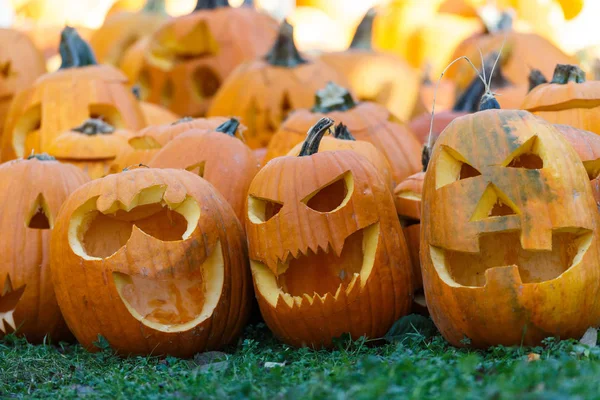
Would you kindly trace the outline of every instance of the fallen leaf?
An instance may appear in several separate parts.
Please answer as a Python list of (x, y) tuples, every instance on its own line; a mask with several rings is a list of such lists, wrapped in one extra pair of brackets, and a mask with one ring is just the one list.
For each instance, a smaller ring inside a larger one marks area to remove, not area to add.
[(531, 362), (540, 360), (540, 355), (536, 353), (529, 353), (527, 357), (528, 362)]
[(598, 335), (598, 330), (595, 328), (591, 327), (587, 329), (580, 341), (580, 343), (586, 345), (590, 347), (595, 347), (597, 343)]
[(285, 362), (279, 363), (281, 362), (265, 362), (264, 365), (264, 367), (268, 369), (278, 367), (284, 367), (286, 363)]

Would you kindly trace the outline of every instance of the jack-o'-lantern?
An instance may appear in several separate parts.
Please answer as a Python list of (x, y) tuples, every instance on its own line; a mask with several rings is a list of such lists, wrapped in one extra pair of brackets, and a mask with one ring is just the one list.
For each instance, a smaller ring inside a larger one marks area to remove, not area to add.
[(89, 119), (81, 125), (62, 134), (55, 139), (50, 146), (48, 153), (54, 157), (59, 161), (72, 164), (83, 170), (93, 179), (99, 178), (105, 176), (109, 171), (110, 166), (121, 150), (127, 145), (127, 141), (131, 134), (127, 131), (117, 130), (112, 126), (101, 120), (95, 119)]
[(0, 217), (0, 226), (4, 235), (0, 243), (2, 254), (0, 261), (0, 332), (6, 333), (16, 331), (27, 338), (30, 342), (41, 343), (48, 334), (52, 340), (68, 339), (70, 335), (57, 303), (50, 273), (50, 239), (54, 232), (55, 223), (59, 209), (70, 193), (90, 179), (83, 172), (73, 166), (60, 163), (46, 155), (33, 155), (26, 159), (15, 160), (0, 165), (0, 186), (3, 194), (1, 201), (3, 211)]
[(155, 168), (180, 168), (196, 173), (208, 181), (219, 191), (232, 207), (238, 218), (243, 221), (245, 200), (248, 189), (253, 178), (258, 171), (259, 163), (251, 149), (238, 138), (236, 134), (243, 136), (244, 127), (235, 119), (230, 119), (213, 130), (209, 129), (205, 130), (194, 129), (179, 135), (165, 145), (153, 158), (148, 165)]
[(551, 82), (534, 87), (527, 95), (523, 103), (522, 108), (552, 123), (570, 125), (577, 128), (600, 134), (600, 81), (586, 81), (584, 72), (578, 67), (574, 65), (564, 65), (558, 64), (555, 69)]
[(130, 12), (124, 11), (116, 13), (106, 18), (102, 26), (93, 33), (90, 39), (90, 44), (99, 62), (113, 65), (119, 67), (122, 61), (124, 55), (130, 47), (144, 37), (150, 36), (155, 31), (167, 20), (168, 16), (166, 12), (164, 0), (147, 0), (143, 8), (137, 12)]
[(6, 160), (25, 156), (33, 152), (47, 152), (54, 139), (64, 132), (90, 118), (100, 118), (116, 128), (135, 130), (142, 128), (145, 124), (143, 113), (136, 98), (127, 86), (127, 81), (124, 75), (113, 67), (106, 65), (96, 65), (93, 53), (87, 44), (81, 39), (73, 28), (67, 27), (63, 30), (60, 47), (63, 63), (59, 71), (44, 75), (36, 80), (31, 87), (21, 92), (15, 97), (8, 114), (2, 141), (2, 159)]
[(468, 343), (475, 347), (498, 345), (535, 345), (547, 337), (578, 338), (590, 327), (600, 324), (600, 308), (597, 299), (600, 294), (600, 265), (599, 218), (586, 171), (574, 150), (553, 125), (525, 111), (497, 109), (487, 97), (482, 111), (455, 119), (437, 139), (425, 177), (421, 215), (421, 259), (425, 294), (429, 311), (440, 332), (453, 345), (462, 346)]
[(198, 352), (218, 348), (234, 341), (243, 328), (249, 313), (252, 292), (245, 240), (242, 228), (230, 206), (207, 181), (186, 170), (137, 168), (92, 181), (73, 193), (64, 204), (56, 220), (51, 246), (51, 270), (57, 299), (68, 326), (81, 344), (91, 351), (100, 333), (119, 354), (169, 354), (181, 357), (188, 357)]
[(300, 54), (294, 43), (293, 28), (288, 22), (284, 20), (276, 41), (269, 53), (261, 58), (241, 65), (230, 75), (217, 94), (208, 112), (209, 116), (233, 115), (239, 116), (248, 129), (246, 136), (246, 143), (253, 148), (266, 147), (280, 125), (292, 110), (309, 107), (313, 104), (316, 91), (331, 81), (345, 85), (345, 77), (319, 59), (310, 59)]
[(311, 129), (299, 155), (280, 157), (271, 161), (258, 172), (250, 187), (247, 201), (246, 230), (248, 237), (250, 260), (256, 294), (262, 314), (268, 326), (278, 338), (293, 346), (329, 347), (333, 339), (347, 332), (355, 339), (363, 335), (371, 338), (382, 337), (396, 320), (409, 311), (412, 297), (412, 281), (409, 256), (389, 189), (370, 162), (354, 151), (317, 152), (321, 136), (334, 124), (333, 120), (324, 117)]
[(43, 56), (30, 39), (24, 34), (12, 29), (0, 29), (0, 138), (2, 135), (5, 120), (12, 98), (21, 90), (25, 89), (37, 78), (45, 72), (45, 64)]
[(166, 23), (152, 35), (145, 51), (143, 62), (136, 81), (140, 85), (142, 99), (165, 106), (177, 114), (197, 117), (204, 116), (210, 103), (223, 82), (236, 67), (243, 62), (251, 60), (267, 52), (277, 34), (277, 22), (268, 15), (261, 13), (250, 7), (233, 8), (228, 6), (227, 1), (198, 0), (195, 10), (191, 14), (175, 18)]
[(327, 116), (344, 124), (356, 139), (372, 143), (387, 159), (391, 168), (394, 185), (419, 170), (421, 149), (419, 142), (406, 126), (395, 119), (385, 107), (371, 102), (356, 102), (347, 90), (330, 82), (326, 87), (318, 91), (315, 97), (315, 103), (312, 109), (299, 109), (292, 113), (281, 126), (271, 141), (267, 149), (266, 161), (286, 154), (297, 144), (302, 142), (306, 137), (306, 131), (322, 117)]
[(384, 106), (397, 117), (404, 121), (410, 117), (416, 102), (419, 86), (417, 71), (404, 60), (393, 54), (375, 51), (372, 46), (372, 28), (373, 20), (376, 14), (375, 9), (370, 9), (357, 28), (349, 49), (343, 52), (325, 53), (319, 58), (344, 75), (359, 100), (364, 101), (372, 101)]
[[(370, 143), (365, 141), (356, 140), (349, 130), (347, 126), (340, 122), (335, 128), (331, 136), (326, 136), (322, 138), (319, 147), (319, 152), (346, 150), (354, 151), (364, 157), (373, 164), (386, 184), (393, 190), (392, 182), (393, 183), (391, 168), (385, 156)], [(299, 143), (286, 155), (291, 156), (297, 156), (302, 149), (303, 143)]]

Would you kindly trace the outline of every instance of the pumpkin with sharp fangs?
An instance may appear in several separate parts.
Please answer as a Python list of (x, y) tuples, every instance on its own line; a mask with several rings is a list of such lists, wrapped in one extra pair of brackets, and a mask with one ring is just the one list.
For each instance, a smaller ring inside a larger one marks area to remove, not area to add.
[(294, 346), (329, 347), (335, 337), (348, 333), (355, 339), (362, 336), (373, 338), (382, 337), (396, 320), (410, 310), (412, 294), (412, 277), (408, 252), (389, 189), (372, 164), (357, 152), (346, 150), (317, 152), (322, 135), (335, 123), (330, 118), (324, 118), (311, 128), (298, 156), (284, 156), (272, 160), (258, 172), (250, 186), (247, 202), (246, 228), (255, 291), (263, 317), (274, 334), (283, 341)]
[(445, 338), (456, 347), (469, 343), (475, 347), (498, 345), (537, 345), (546, 337), (578, 338), (590, 327), (600, 324), (600, 244), (598, 240), (599, 218), (588, 175), (576, 152), (554, 126), (526, 111), (501, 109), (488, 93), (482, 100), (482, 111), (455, 119), (440, 135), (433, 150), (425, 178), (421, 208), (421, 259), (425, 294), (431, 316)]

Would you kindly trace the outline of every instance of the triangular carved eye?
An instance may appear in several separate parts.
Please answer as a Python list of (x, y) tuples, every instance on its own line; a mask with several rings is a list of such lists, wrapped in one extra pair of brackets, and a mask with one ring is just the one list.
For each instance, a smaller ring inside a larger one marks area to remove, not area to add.
[(320, 188), (303, 199), (302, 202), (315, 211), (326, 213), (335, 211), (345, 205), (349, 200), (353, 191), (353, 178), (351, 173), (348, 172), (340, 176), (330, 183)]
[(511, 168), (536, 169), (542, 169), (544, 166), (544, 162), (542, 156), (541, 142), (537, 136), (533, 136), (518, 148), (504, 161), (502, 165)]
[(473, 214), (471, 217), (470, 221), (480, 221), (489, 218), (521, 214), (520, 211), (513, 201), (509, 199), (507, 195), (494, 185), (490, 183), (485, 190), (479, 201)]
[(52, 225), (51, 220), (51, 214), (47, 203), (42, 194), (40, 193), (33, 204), (30, 211), (28, 215), (28, 219), (26, 222), (26, 226), (31, 229), (51, 229)]
[(186, 168), (185, 167), (186, 170), (196, 174), (201, 177), (204, 177), (206, 160), (201, 162), (197, 163)]
[(248, 216), (251, 222), (257, 224), (263, 223), (268, 221), (274, 217), (279, 213), (283, 206), (283, 204), (268, 199), (256, 197), (251, 194), (248, 198)]
[(436, 172), (436, 190), (442, 187), (457, 181), (476, 177), (481, 175), (480, 171), (471, 165), (464, 157), (454, 150), (447, 147), (444, 147), (437, 161)]

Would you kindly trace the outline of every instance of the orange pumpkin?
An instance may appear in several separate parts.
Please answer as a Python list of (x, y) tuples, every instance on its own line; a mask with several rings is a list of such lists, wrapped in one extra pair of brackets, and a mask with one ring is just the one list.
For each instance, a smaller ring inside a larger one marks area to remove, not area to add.
[(590, 327), (600, 324), (600, 308), (595, 300), (600, 290), (600, 244), (598, 240), (599, 218), (586, 171), (576, 153), (553, 125), (525, 111), (495, 109), (487, 99), (482, 111), (455, 119), (439, 137), (433, 150), (424, 183), (421, 219), (421, 257), (425, 294), (431, 316), (444, 337), (455, 346), (487, 347), (493, 345), (537, 345), (546, 337), (578, 338)]
[(0, 138), (2, 135), (4, 124), (9, 108), (12, 99), (18, 92), (28, 87), (34, 80), (45, 72), (45, 64), (43, 56), (26, 35), (15, 30), (9, 29), (0, 29)]
[(234, 341), (241, 332), (248, 317), (252, 293), (245, 240), (242, 228), (230, 206), (210, 184), (196, 175), (184, 170), (138, 168), (90, 182), (73, 193), (64, 204), (57, 218), (51, 245), (51, 270), (58, 302), (69, 327), (80, 343), (90, 351), (99, 350), (92, 345), (100, 334), (107, 339), (113, 349), (122, 354), (168, 354), (186, 358), (198, 352), (219, 348)]
[[(447, 79), (440, 80), (439, 83), (433, 81), (430, 76), (430, 68), (426, 67), (422, 79), (414, 109), (411, 116), (416, 117), (424, 113), (430, 113), (435, 100), (435, 111), (444, 111), (452, 109), (456, 96), (456, 87), (454, 83)], [(437, 86), (437, 95), (436, 92), (436, 84)]]
[(139, 12), (130, 12), (124, 11), (113, 14), (106, 18), (102, 26), (95, 31), (90, 39), (90, 44), (99, 62), (113, 65), (119, 67), (127, 50), (142, 38), (149, 36), (161, 26), (168, 18), (165, 8), (164, 0), (147, 0), (145, 5)]
[(180, 117), (175, 114), (167, 109), (157, 105), (150, 103), (144, 102), (140, 102), (140, 106), (144, 115), (145, 119), (146, 125), (151, 126), (169, 124), (177, 121)]
[(357, 103), (346, 89), (330, 83), (323, 89), (317, 92), (315, 105), (311, 110), (301, 109), (292, 113), (282, 125), (269, 144), (266, 157), (267, 161), (286, 154), (306, 137), (305, 132), (322, 117), (326, 116), (344, 123), (356, 139), (372, 143), (386, 158), (391, 166), (394, 184), (416, 172), (420, 169), (420, 160), (421, 148), (418, 141), (406, 126), (395, 121), (392, 115), (383, 107), (375, 103), (365, 102)]
[(371, 9), (362, 20), (357, 29), (349, 49), (343, 52), (325, 53), (319, 58), (341, 73), (349, 83), (351, 89), (360, 101), (372, 101), (384, 106), (398, 118), (406, 120), (410, 117), (416, 102), (419, 84), (416, 71), (404, 60), (395, 55), (376, 51), (372, 47), (372, 24), (376, 14), (375, 9)]
[(2, 159), (7, 160), (27, 155), (33, 151), (42, 152), (47, 151), (56, 137), (62, 133), (90, 118), (100, 118), (116, 128), (134, 130), (142, 128), (145, 122), (139, 103), (126, 85), (127, 81), (121, 72), (108, 65), (96, 65), (94, 57), (89, 47), (78, 35), (74, 29), (67, 27), (62, 32), (61, 47), (63, 63), (59, 71), (44, 75), (36, 80), (33, 85), (16, 96), (9, 111), (2, 140)]
[(4, 195), (2, 199), (2, 213), (0, 221), (4, 236), (0, 243), (0, 247), (3, 256), (0, 260), (0, 304), (0, 332), (5, 333), (15, 330), (33, 343), (43, 343), (47, 334), (55, 341), (68, 339), (70, 335), (58, 305), (50, 274), (50, 243), (59, 209), (69, 194), (89, 179), (83, 172), (73, 166), (59, 163), (47, 155), (33, 155), (26, 159), (15, 160), (0, 165), (0, 186)]
[(555, 127), (574, 149), (583, 163), (590, 179), (596, 179), (600, 174), (600, 137), (592, 132), (579, 129), (567, 125), (555, 124)]
[(382, 337), (396, 320), (410, 310), (412, 286), (408, 252), (388, 187), (372, 164), (354, 151), (337, 151), (317, 152), (322, 135), (335, 123), (330, 118), (323, 118), (311, 129), (299, 155), (282, 157), (273, 160), (260, 170), (250, 186), (247, 204), (246, 226), (254, 285), (261, 312), (268, 326), (278, 338), (293, 346), (330, 347), (333, 339), (347, 332), (355, 339), (361, 336), (375, 338)]
[(66, 132), (58, 136), (51, 144), (49, 148), (49, 154), (55, 157), (59, 161), (72, 164), (76, 166), (85, 172), (93, 179), (99, 178), (105, 176), (109, 171), (110, 166), (119, 153), (127, 144), (130, 134), (128, 131), (117, 130), (112, 126), (101, 120), (95, 119), (89, 119), (81, 125)]
[(279, 35), (273, 47), (266, 57), (241, 65), (230, 75), (217, 94), (208, 112), (208, 116), (234, 115), (239, 116), (248, 129), (245, 142), (252, 148), (266, 147), (279, 126), (285, 119), (290, 111), (312, 105), (316, 91), (330, 81), (345, 84), (345, 78), (322, 61), (309, 59), (301, 55), (295, 47), (293, 36), (293, 27), (284, 20)]
[(538, 85), (529, 92), (523, 103), (522, 108), (553, 123), (570, 125), (580, 129), (591, 131), (600, 135), (600, 121), (598, 100), (600, 100), (600, 81), (586, 81), (584, 72), (578, 67), (574, 65), (562, 65), (557, 65), (550, 83)]
[(237, 65), (266, 53), (276, 36), (277, 24), (272, 18), (249, 7), (232, 8), (222, 1), (198, 0), (195, 11), (188, 15), (172, 19), (151, 36), (137, 80), (141, 90), (142, 100), (160, 104), (180, 115), (203, 116), (206, 112), (211, 101), (223, 82)]
[(232, 207), (237, 217), (242, 221), (244, 216), (244, 205), (249, 185), (259, 168), (259, 163), (253, 153), (236, 135), (239, 131), (242, 136), (245, 128), (235, 119), (230, 119), (214, 129), (203, 130), (194, 129), (179, 135), (169, 142), (161, 149), (157, 153), (149, 163), (149, 167), (162, 168), (179, 168), (194, 172), (208, 181), (219, 191)]

